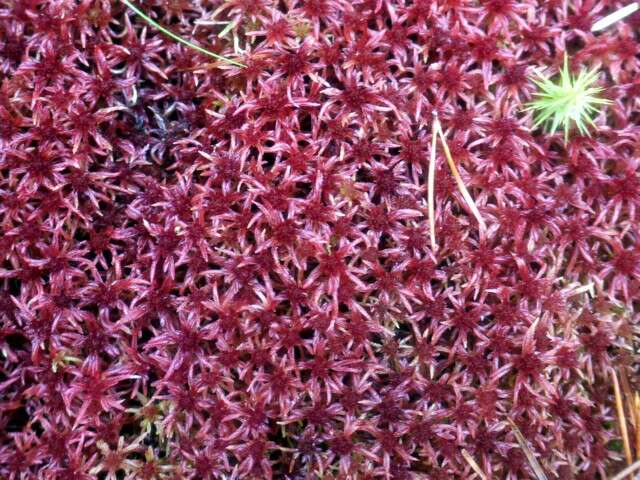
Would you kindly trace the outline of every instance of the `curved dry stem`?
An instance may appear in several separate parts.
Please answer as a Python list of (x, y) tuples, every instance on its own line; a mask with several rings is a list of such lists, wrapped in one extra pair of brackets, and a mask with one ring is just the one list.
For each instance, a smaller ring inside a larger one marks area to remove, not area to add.
[(437, 131), (443, 145), (444, 153), (451, 171), (456, 181), (459, 190), (469, 209), (476, 219), (482, 231), (486, 230), (486, 225), (473, 199), (465, 186), (453, 159), (450, 151), (440, 123), (437, 117), (435, 118), (434, 127)]

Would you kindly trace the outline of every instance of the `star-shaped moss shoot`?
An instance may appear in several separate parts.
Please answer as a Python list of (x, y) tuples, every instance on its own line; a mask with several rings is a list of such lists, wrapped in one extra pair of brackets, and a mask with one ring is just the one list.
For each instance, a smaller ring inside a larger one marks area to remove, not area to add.
[(538, 86), (539, 91), (534, 93), (535, 99), (526, 105), (526, 110), (533, 110), (535, 117), (534, 128), (546, 123), (549, 127), (550, 133), (555, 133), (560, 126), (564, 131), (564, 138), (566, 144), (571, 129), (574, 124), (582, 135), (589, 135), (588, 125), (595, 126), (592, 118), (600, 109), (603, 105), (610, 104), (610, 100), (599, 98), (599, 93), (604, 89), (594, 85), (597, 80), (599, 72), (596, 68), (589, 70), (581, 70), (577, 76), (570, 74), (567, 57), (565, 54), (564, 65), (559, 74), (559, 82), (555, 82), (538, 71), (532, 81)]

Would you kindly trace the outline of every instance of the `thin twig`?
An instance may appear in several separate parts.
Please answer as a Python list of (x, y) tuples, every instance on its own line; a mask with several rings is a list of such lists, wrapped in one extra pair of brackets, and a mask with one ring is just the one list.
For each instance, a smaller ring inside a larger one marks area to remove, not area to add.
[(628, 435), (627, 424), (625, 416), (624, 407), (619, 384), (615, 370), (611, 369), (611, 373), (613, 382), (616, 406), (619, 425), (622, 438), (625, 455), (628, 465), (633, 464), (633, 459)]
[(432, 127), (432, 139), (430, 156), (430, 160), (428, 168), (428, 208), (429, 222), (431, 245), (434, 252), (436, 251), (437, 247), (435, 236), (435, 199), (434, 201), (435, 193), (435, 175), (436, 153), (436, 147), (437, 137), (436, 128), (437, 114), (434, 110), (434, 121)]
[(466, 188), (453, 159), (450, 151), (440, 123), (437, 116), (434, 121), (435, 127), (440, 137), (448, 164), (456, 181), (458, 187), (464, 199), (472, 213), (474, 215), (480, 226), (481, 230), (486, 230), (486, 226), (476, 205), (470, 194)]
[(148, 23), (162, 32), (174, 40), (187, 46), (201, 53), (206, 55), (239, 67), (245, 67), (245, 65), (241, 63), (217, 54), (195, 44), (183, 38), (164, 27), (150, 17), (140, 9), (128, 0), (121, 0), (126, 6)]
[(510, 419), (507, 419), (511, 426), (514, 434), (520, 446), (524, 452), (529, 462), (529, 463), (537, 478), (537, 480), (548, 480), (540, 464), (532, 451), (527, 444), (527, 441), (520, 431), (516, 424)]
[(483, 480), (489, 480), (489, 477), (484, 473), (475, 460), (465, 449), (461, 449), (463, 450), (461, 451), (462, 455), (469, 464), (476, 474)]

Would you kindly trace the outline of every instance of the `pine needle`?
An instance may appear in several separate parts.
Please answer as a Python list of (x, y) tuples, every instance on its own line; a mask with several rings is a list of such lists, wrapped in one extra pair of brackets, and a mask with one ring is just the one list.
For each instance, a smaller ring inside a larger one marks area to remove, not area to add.
[(435, 175), (436, 153), (436, 144), (437, 140), (436, 127), (437, 118), (434, 110), (434, 121), (432, 127), (432, 139), (429, 165), (428, 170), (428, 210), (430, 234), (432, 250), (435, 252), (437, 248), (435, 236)]
[(507, 420), (510, 424), (513, 432), (531, 467), (536, 476), (537, 480), (548, 480), (540, 464), (532, 451), (529, 447), (525, 438), (520, 431), (516, 424), (510, 419)]
[(485, 474), (472, 456), (463, 448), (461, 452), (464, 458), (477, 475), (483, 480), (489, 480), (489, 477)]
[(480, 226), (481, 230), (486, 230), (486, 226), (476, 205), (470, 194), (466, 188), (453, 159), (450, 151), (440, 123), (437, 117), (434, 120), (434, 126), (441, 140), (446, 158), (451, 171), (456, 181), (459, 190), (468, 207), (476, 219)]
[(615, 370), (611, 370), (611, 373), (613, 382), (616, 406), (619, 425), (622, 438), (625, 455), (628, 465), (632, 465), (633, 461), (629, 439), (626, 420), (625, 416), (624, 407), (619, 384)]
[(245, 67), (245, 65), (241, 63), (217, 54), (195, 44), (181, 37), (170, 30), (164, 27), (150, 17), (143, 11), (128, 0), (121, 0), (126, 6), (139, 16), (146, 22), (174, 40), (205, 55), (212, 57), (224, 62), (240, 67)]

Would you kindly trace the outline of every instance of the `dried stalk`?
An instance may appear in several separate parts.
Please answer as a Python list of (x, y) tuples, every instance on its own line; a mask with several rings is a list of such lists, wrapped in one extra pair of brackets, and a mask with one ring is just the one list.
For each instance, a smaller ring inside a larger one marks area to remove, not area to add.
[(440, 123), (438, 118), (436, 117), (434, 121), (434, 126), (441, 140), (446, 158), (451, 171), (456, 181), (459, 190), (468, 207), (471, 211), (480, 226), (481, 230), (486, 230), (486, 226), (476, 205), (470, 194), (465, 186), (453, 159), (450, 151)]
[(636, 425), (636, 416), (634, 410), (634, 397), (631, 391), (625, 367), (621, 367), (620, 372), (620, 386), (622, 390), (623, 396), (626, 403), (629, 414), (629, 420), (634, 429)]
[(464, 458), (477, 475), (483, 480), (489, 480), (489, 477), (485, 474), (472, 456), (463, 448), (461, 452)]
[(548, 480), (540, 464), (532, 451), (529, 447), (525, 438), (520, 431), (516, 424), (510, 419), (508, 419), (511, 426), (513, 432), (531, 467), (536, 476), (537, 480)]
[(619, 425), (622, 438), (625, 455), (628, 465), (632, 465), (633, 461), (629, 439), (622, 397), (618, 380), (615, 371), (611, 369), (611, 373), (613, 382), (616, 406)]

